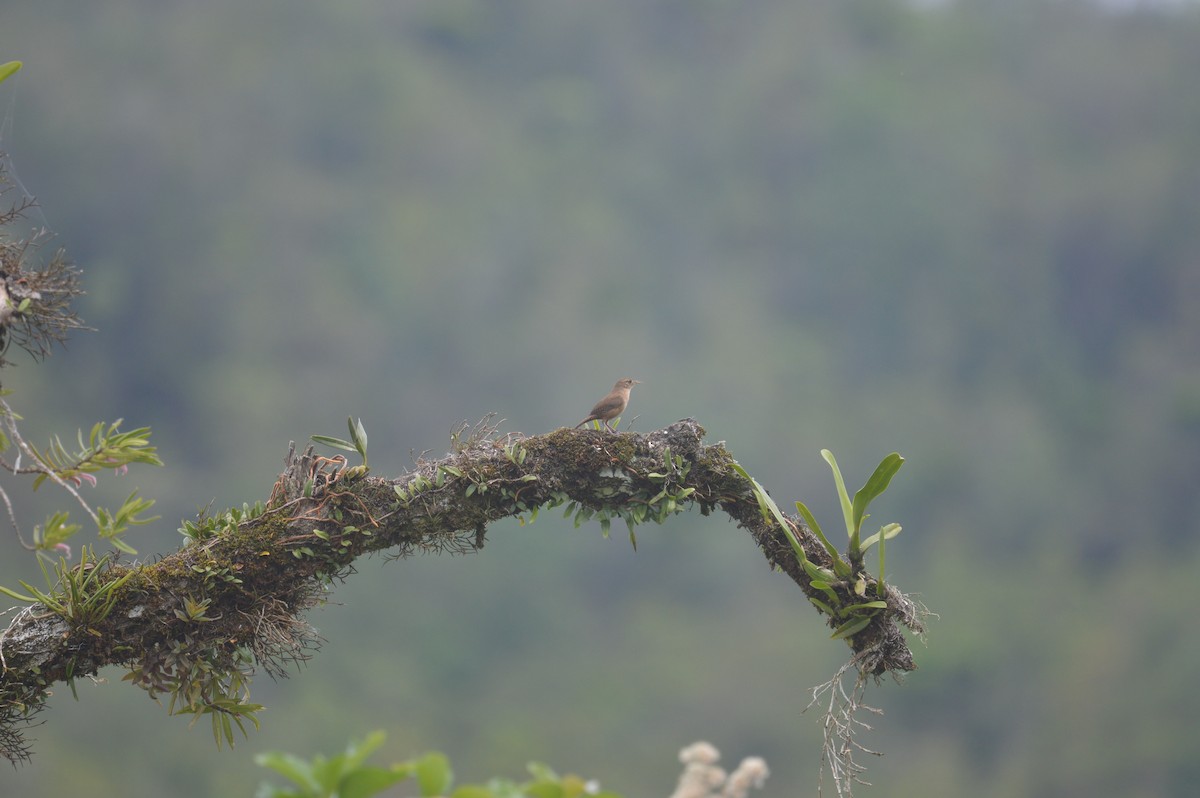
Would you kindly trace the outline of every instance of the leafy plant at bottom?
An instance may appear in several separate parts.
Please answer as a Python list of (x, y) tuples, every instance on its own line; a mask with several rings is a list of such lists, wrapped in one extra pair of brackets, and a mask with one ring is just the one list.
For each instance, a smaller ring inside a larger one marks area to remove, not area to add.
[(430, 752), (416, 758), (383, 767), (365, 765), (366, 758), (382, 745), (386, 738), (386, 733), (378, 729), (361, 741), (350, 741), (344, 753), (328, 758), (319, 754), (308, 760), (284, 752), (268, 752), (255, 756), (256, 763), (273, 770), (291, 781), (296, 787), (282, 788), (263, 783), (256, 794), (257, 798), (368, 798), (399, 782), (412, 778), (420, 796), (447, 796), (453, 798), (581, 798), (586, 795), (596, 798), (621, 798), (612, 792), (600, 792), (576, 775), (560, 776), (547, 766), (533, 762), (528, 766), (533, 779), (522, 784), (496, 778), (485, 784), (466, 784), (451, 791), (454, 777), (448, 758), (440, 752)]
[(253, 657), (244, 649), (234, 654), (234, 661), (230, 663), (228, 653), (211, 646), (196, 646), (190, 637), (186, 636), (181, 640), (173, 642), (169, 650), (144, 661), (124, 676), (122, 681), (130, 681), (146, 690), (152, 699), (163, 693), (169, 693), (168, 714), (174, 715), (193, 714), (192, 726), (204, 715), (210, 716), (215, 741), (219, 749), (224, 744), (235, 745), (234, 726), (247, 737), (246, 720), (258, 729), (260, 724), (256, 714), (264, 707), (248, 701)]

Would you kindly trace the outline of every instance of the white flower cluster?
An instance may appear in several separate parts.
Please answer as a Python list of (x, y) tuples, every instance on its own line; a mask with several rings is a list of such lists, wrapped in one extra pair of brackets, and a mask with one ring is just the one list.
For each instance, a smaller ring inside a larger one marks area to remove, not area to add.
[(718, 750), (711, 744), (701, 741), (688, 746), (680, 751), (679, 757), (684, 766), (678, 785), (671, 798), (746, 798), (751, 788), (761, 788), (769, 774), (765, 761), (758, 757), (746, 757), (732, 774), (727, 774), (725, 770), (717, 765), (720, 755)]

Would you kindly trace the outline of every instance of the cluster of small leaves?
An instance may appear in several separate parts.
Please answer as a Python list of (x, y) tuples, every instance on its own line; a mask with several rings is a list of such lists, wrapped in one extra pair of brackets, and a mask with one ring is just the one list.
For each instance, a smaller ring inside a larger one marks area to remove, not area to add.
[(177, 531), (191, 544), (200, 543), (234, 530), (241, 524), (259, 517), (266, 512), (266, 507), (260, 500), (253, 504), (243, 503), (241, 508), (233, 507), (219, 515), (209, 515), (206, 508), (198, 514), (194, 521), (185, 519), (181, 521), (182, 525)]
[(44, 557), (38, 559), (47, 588), (42, 590), (22, 580), (18, 581), (29, 594), (23, 594), (0, 585), (0, 592), (12, 598), (31, 604), (39, 604), (77, 627), (96, 633), (91, 627), (106, 618), (112, 610), (120, 588), (135, 572), (128, 569), (112, 577), (112, 564), (108, 554), (97, 560), (89, 547), (83, 547), (80, 564), (72, 565), (62, 556), (49, 568)]
[[(41, 449), (20, 441), (20, 450), (14, 464), (2, 461), (5, 468), (14, 473), (36, 474), (32, 485), (35, 490), (48, 480), (64, 487), (97, 483), (96, 473), (111, 469), (121, 474), (131, 464), (139, 463), (162, 466), (155, 447), (149, 444), (150, 429), (144, 427), (121, 432), (119, 420), (113, 423), (99, 422), (92, 427), (86, 443), (81, 430), (77, 432), (77, 449), (69, 451), (58, 436), (54, 436), (47, 447)], [(75, 493), (77, 499), (96, 524), (98, 535), (120, 551), (136, 555), (136, 551), (121, 537), (131, 527), (153, 522), (157, 517), (143, 517), (155, 501), (139, 497), (135, 489), (115, 511), (100, 506), (94, 510)], [(35, 528), (33, 548), (40, 552), (60, 548), (80, 530), (80, 525), (69, 522), (69, 513), (59, 511), (52, 514), (42, 526)], [(8, 452), (17, 436), (16, 423), (19, 418), (6, 403), (0, 402), (0, 409), (9, 431), (0, 430), (0, 453)], [(21, 459), (26, 453), (34, 460), (33, 465), (21, 466)]]
[(120, 468), (136, 463), (141, 463), (159, 466), (163, 465), (155, 447), (149, 445), (150, 428), (143, 427), (123, 432), (119, 430), (123, 420), (119, 419), (113, 423), (99, 422), (93, 425), (85, 444), (81, 429), (77, 433), (77, 450), (69, 451), (58, 436), (53, 436), (50, 445), (44, 449), (33, 449), (34, 454), (45, 469), (33, 482), (34, 490), (53, 474), (63, 481), (78, 482), (103, 470)]
[(568, 502), (565, 494), (554, 494), (548, 504), (551, 508), (566, 501), (565, 518), (572, 518), (576, 528), (589, 521), (597, 520), (606, 539), (609, 535), (612, 519), (619, 518), (625, 522), (633, 549), (637, 548), (635, 527), (647, 521), (662, 525), (671, 515), (682, 513), (695, 488), (684, 485), (692, 464), (681, 455), (673, 454), (668, 446), (663, 449), (661, 470), (649, 472), (646, 476), (658, 490), (633, 487), (629, 476), (616, 470), (602, 475), (614, 478), (613, 482), (595, 488), (594, 495), (601, 500), (628, 493), (619, 505), (602, 504), (595, 507), (572, 500)]
[(263, 709), (262, 705), (249, 702), (249, 688), (255, 660), (249, 649), (239, 648), (232, 652), (206, 644), (198, 644), (186, 634), (182, 639), (173, 641), (165, 652), (155, 652), (129, 671), (122, 679), (143, 687), (154, 700), (161, 694), (169, 694), (168, 715), (193, 715), (192, 726), (205, 714), (210, 717), (215, 742), (220, 749), (224, 743), (232, 747), (235, 743), (234, 726), (244, 735), (248, 735), (246, 721), (259, 728), (257, 713)]
[(571, 774), (560, 775), (542, 763), (531, 763), (528, 767), (531, 778), (523, 782), (497, 778), (482, 784), (465, 784), (454, 788), (454, 775), (447, 756), (439, 752), (432, 752), (385, 767), (366, 765), (366, 758), (384, 743), (386, 736), (383, 731), (374, 731), (361, 741), (351, 741), (344, 753), (329, 757), (318, 755), (309, 760), (281, 752), (267, 752), (254, 757), (257, 764), (275, 771), (294, 784), (284, 789), (264, 782), (256, 793), (257, 798), (368, 798), (410, 778), (419, 796), (446, 796), (450, 798), (581, 798), (586, 795), (601, 798), (621, 798), (616, 793), (598, 791), (595, 785)]
[[(832, 569), (818, 565), (808, 558), (796, 534), (795, 527), (783, 514), (764, 488), (739, 465), (734, 463), (733, 469), (751, 483), (764, 518), (769, 524), (773, 519), (784, 530), (798, 560), (810, 578), (812, 587), (821, 592), (825, 599), (810, 595), (809, 599), (817, 608), (836, 621), (833, 639), (849, 639), (867, 627), (877, 613), (886, 608), (884, 573), (886, 541), (900, 533), (902, 527), (893, 523), (884, 525), (879, 532), (865, 539), (861, 539), (861, 526), (868, 516), (866, 510), (871, 501), (884, 492), (905, 460), (897, 453), (890, 454), (882, 460), (866, 483), (851, 500), (835, 458), (829, 450), (822, 450), (822, 455), (832, 469), (843, 512), (848, 538), (847, 552), (845, 558), (829, 540), (805, 504), (797, 501), (796, 508), (832, 560)], [(876, 594), (881, 599), (847, 602), (837, 591), (837, 587), (858, 598), (866, 598), (868, 583), (864, 563), (865, 552), (878, 542), (880, 553), (880, 571), (875, 583)]]

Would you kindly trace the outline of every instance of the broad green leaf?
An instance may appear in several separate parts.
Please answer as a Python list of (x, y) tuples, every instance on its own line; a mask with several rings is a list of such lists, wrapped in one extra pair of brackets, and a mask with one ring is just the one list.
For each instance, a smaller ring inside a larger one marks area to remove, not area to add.
[(818, 566), (810, 560), (805, 560), (802, 564), (802, 566), (812, 580), (817, 580), (822, 581), (828, 584), (837, 580), (836, 574), (828, 569)]
[(886, 490), (891, 480), (904, 462), (904, 458), (894, 451), (885, 457), (880, 463), (862, 488), (855, 494), (852, 507), (854, 528), (859, 529), (865, 516), (866, 509), (870, 502)]
[(840, 625), (831, 636), (832, 639), (842, 639), (851, 637), (866, 627), (871, 622), (871, 616), (866, 616), (852, 619)]
[(871, 601), (867, 602), (848, 606), (845, 609), (846, 612), (854, 612), (863, 609), (886, 609), (888, 604), (884, 601)]
[(448, 760), (445, 755), (437, 752), (431, 752), (422, 757), (415, 762), (417, 780), (420, 786), (421, 795), (426, 797), (443, 795), (448, 792), (453, 779), (453, 774)]
[(342, 779), (337, 793), (340, 798), (369, 798), (383, 791), (392, 785), (408, 778), (411, 774), (411, 767), (398, 766), (389, 769), (367, 766), (369, 767), (359, 767), (348, 774)]

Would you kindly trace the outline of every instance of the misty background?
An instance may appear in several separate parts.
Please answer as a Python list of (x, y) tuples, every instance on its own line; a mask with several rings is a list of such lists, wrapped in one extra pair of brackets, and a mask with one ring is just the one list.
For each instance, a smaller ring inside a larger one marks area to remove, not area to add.
[[(41, 203), (27, 223), (49, 227), (85, 274), (80, 313), (93, 328), (41, 365), (17, 354), (3, 378), (28, 439), (39, 444), (105, 419), (150, 426), (166, 466), (103, 479), (88, 498), (115, 504), (137, 486), (163, 519), (127, 537), (145, 560), (180, 546), (179, 519), (267, 497), (291, 441), (344, 433), (348, 414), (364, 421), (375, 475), (399, 475), (421, 451), (446, 452), (452, 427), (492, 412), (526, 435), (574, 424), (623, 375), (640, 379), (623, 425), (644, 432), (692, 415), (788, 508), (801, 498), (831, 532), (841, 528), (833, 483), (818, 450), (832, 448), (854, 490), (889, 451), (908, 459), (873, 516), (905, 526), (887, 550), (888, 577), (936, 611), (927, 646), (913, 641), (919, 671), (868, 691), (875, 707), (866, 796), (1184, 796), (1200, 781), (1195, 739), (1200, 641), (1195, 619), (1200, 502), (1200, 11), (1194, 3), (1095, 3), (1070, 0), (667, 2), (210, 0), (8, 0), (0, 12), (0, 59), (26, 65), (0, 88), (0, 141), (14, 178)], [(546, 512), (531, 526), (497, 523), (479, 555), (366, 560), (311, 618), (327, 643), (292, 679), (255, 681), (264, 727), (229, 751), (216, 751), (206, 721), (192, 729), (107, 671), (106, 684), (56, 688), (29, 765), (0, 771), (0, 793), (16, 795), (247, 795), (267, 774), (251, 762), (256, 751), (334, 752), (374, 728), (390, 734), (377, 763), (443, 749), (463, 781), (521, 775), (534, 758), (631, 796), (668, 795), (678, 774), (676, 751), (698, 738), (717, 745), (728, 764), (761, 754), (773, 771), (764, 796), (816, 795), (821, 731), (808, 694), (848, 656), (800, 592), (726, 519), (690, 513), (639, 531), (639, 549)], [(0, 585), (41, 576), (10, 533), (0, 533)], [(45, 487), (32, 498), (7, 475), (27, 529), (69, 500)]]

